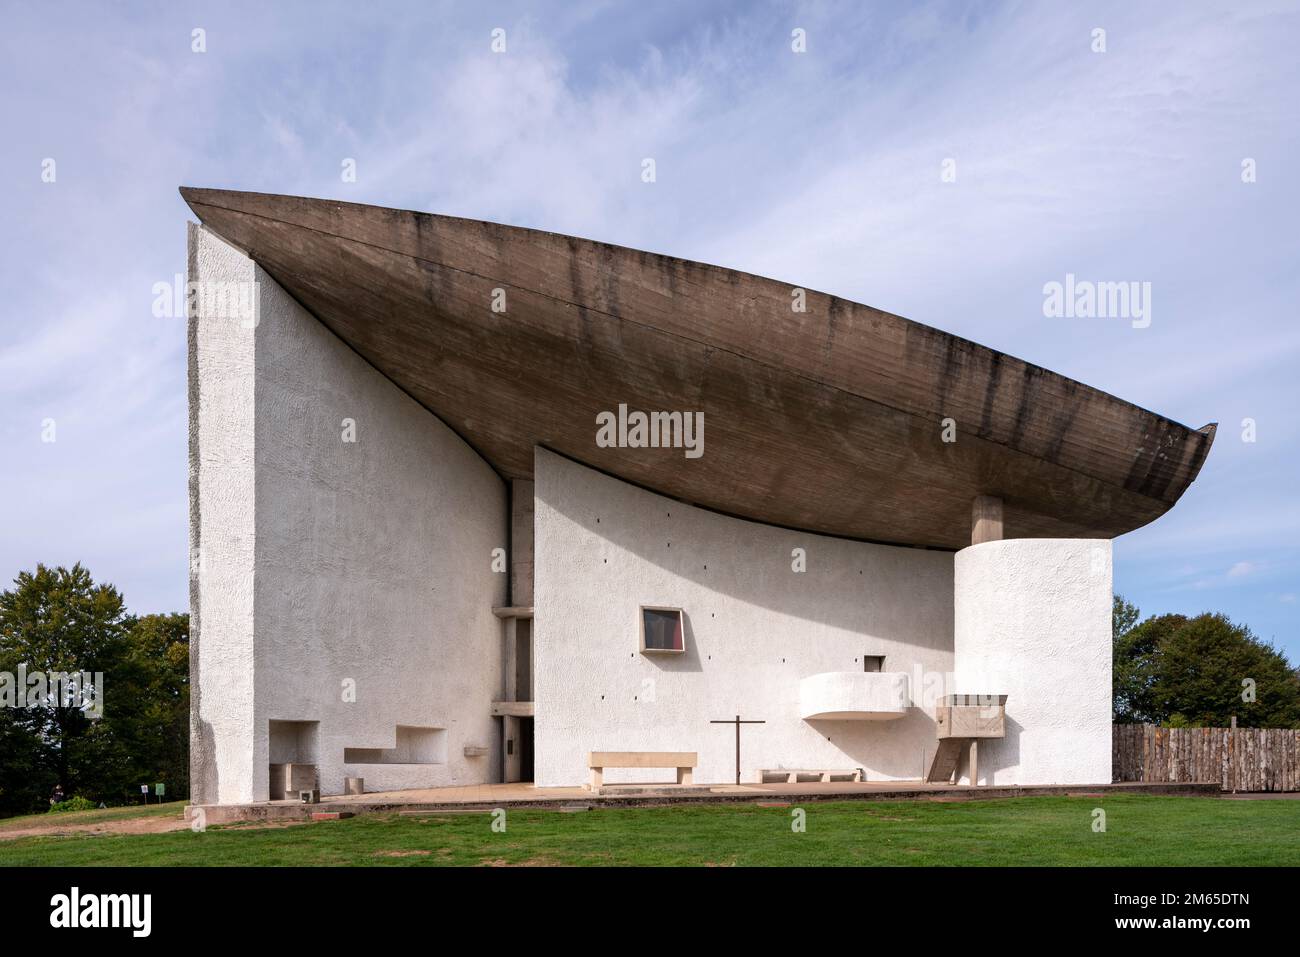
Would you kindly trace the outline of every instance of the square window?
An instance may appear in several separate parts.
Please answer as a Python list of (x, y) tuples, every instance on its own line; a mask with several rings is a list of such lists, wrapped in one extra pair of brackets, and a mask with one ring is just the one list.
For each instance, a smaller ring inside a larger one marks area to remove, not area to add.
[(681, 608), (642, 606), (640, 612), (641, 652), (652, 654), (681, 654), (685, 652), (683, 615)]
[(867, 672), (877, 673), (884, 671), (884, 666), (885, 656), (874, 656), (868, 655), (863, 657), (864, 671)]

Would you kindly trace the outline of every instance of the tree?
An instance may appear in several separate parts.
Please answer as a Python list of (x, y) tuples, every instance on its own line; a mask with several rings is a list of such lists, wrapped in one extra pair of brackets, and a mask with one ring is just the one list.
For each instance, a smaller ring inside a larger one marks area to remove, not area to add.
[[(29, 727), (17, 719), (16, 709), (4, 707), (0, 709), (0, 816), (26, 813), (41, 807), (53, 791), (57, 778), (52, 767), (43, 761), (45, 753), (44, 743)], [(7, 661), (0, 661), (0, 671), (16, 672)]]
[(189, 665), (189, 619), (187, 614), (150, 614), (131, 620), (127, 635), (127, 652), (122, 671), (134, 690), (131, 701), (124, 707), (115, 705), (111, 718), (127, 738), (128, 722), (132, 758), (128, 788), (134, 783), (165, 782), (170, 794), (178, 797), (188, 795)]
[(1196, 617), (1166, 616), (1168, 633), (1161, 643), (1161, 667), (1151, 695), (1156, 709), (1170, 726), (1225, 727), (1235, 714), (1240, 725), (1254, 727), (1300, 727), (1300, 683), (1285, 656), (1273, 646), (1257, 639), (1246, 627), (1234, 624), (1223, 614), (1203, 614)]
[(1112, 627), (1113, 637), (1112, 681), (1113, 685), (1113, 718), (1118, 723), (1153, 723), (1157, 721), (1151, 694), (1157, 658), (1156, 636), (1154, 631), (1135, 631), (1140, 614), (1136, 606), (1115, 594), (1113, 601)]
[(1207, 613), (1191, 618), (1175, 614), (1153, 617), (1136, 625), (1137, 609), (1116, 595), (1113, 618), (1114, 640), (1113, 669), (1114, 715), (1116, 722), (1139, 722), (1178, 726), (1225, 727), (1235, 715), (1240, 725), (1259, 727), (1300, 727), (1300, 678), (1282, 653), (1224, 615)]
[[(103, 672), (106, 686), (124, 652), (127, 623), (122, 598), (111, 585), (96, 585), (83, 565), (51, 568), (38, 564), (35, 572), (21, 571), (12, 590), (0, 592), (0, 653), (13, 671), (25, 664), (28, 674)], [(69, 797), (80, 789), (97, 790), (104, 740), (112, 738), (75, 703), (56, 699), (14, 709), (12, 716), (18, 735), (34, 745), (33, 762), (46, 770)]]
[(1113, 638), (1117, 639), (1126, 634), (1138, 623), (1140, 616), (1140, 610), (1135, 606), (1116, 593), (1113, 598), (1112, 626)]

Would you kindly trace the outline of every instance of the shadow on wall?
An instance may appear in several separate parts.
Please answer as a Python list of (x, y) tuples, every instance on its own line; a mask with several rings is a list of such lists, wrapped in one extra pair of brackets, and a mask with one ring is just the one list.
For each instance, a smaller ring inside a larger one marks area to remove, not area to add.
[[(554, 500), (546, 497), (545, 483), (536, 485), (538, 499), (597, 539), (720, 595), (797, 618), (884, 639), (904, 641), (919, 648), (951, 651), (953, 610), (952, 578), (953, 552), (869, 543), (791, 530), (742, 519), (681, 503), (592, 469), (616, 490), (619, 507), (606, 510), (596, 502), (567, 500), (572, 491), (559, 482)], [(945, 626), (917, 634), (916, 617), (921, 606)], [(945, 587), (918, 592), (914, 603), (906, 597), (924, 586), (918, 583), (918, 573), (935, 574)], [(588, 470), (590, 466), (544, 448), (538, 453), (554, 455), (568, 468)], [(806, 571), (792, 571), (792, 549), (806, 551)], [(854, 596), (851, 601), (827, 601), (840, 593)], [(798, 579), (814, 587), (790, 587)], [(647, 536), (647, 529), (657, 528), (662, 534)], [(664, 670), (686, 670), (661, 664)], [(680, 454), (678, 450), (649, 450)]]
[[(829, 719), (808, 719), (806, 723), (841, 750), (854, 766), (867, 769), (867, 781), (876, 776), (906, 780), (925, 779), (938, 746), (935, 719), (924, 708), (909, 708), (904, 717), (895, 721), (864, 721)], [(1008, 717), (1005, 723), (1006, 736), (1001, 739), (981, 739), (978, 752), (979, 778), (985, 784), (997, 783), (997, 771), (1019, 766), (1021, 726)], [(897, 745), (902, 740), (923, 742), (913, 750), (899, 752)], [(969, 774), (967, 753), (964, 749), (958, 768), (958, 776)]]
[[(980, 783), (990, 784), (1011, 782), (998, 782), (997, 771), (1020, 766), (1021, 735), (1024, 729), (1008, 712), (1004, 720), (1004, 738), (980, 739), (977, 755)], [(963, 760), (959, 770), (963, 774), (969, 774), (968, 760)]]
[(194, 804), (216, 804), (219, 799), (219, 772), (215, 758), (215, 737), (210, 721), (198, 720), (197, 735), (191, 735), (191, 791), (190, 802)]
[[(884, 779), (914, 780), (923, 779), (936, 749), (935, 722), (933, 715), (920, 708), (909, 708), (902, 718), (885, 721), (873, 721), (826, 719), (806, 719), (805, 723), (845, 754), (849, 764), (867, 770), (866, 780)], [(922, 743), (914, 747), (902, 747), (904, 741)]]

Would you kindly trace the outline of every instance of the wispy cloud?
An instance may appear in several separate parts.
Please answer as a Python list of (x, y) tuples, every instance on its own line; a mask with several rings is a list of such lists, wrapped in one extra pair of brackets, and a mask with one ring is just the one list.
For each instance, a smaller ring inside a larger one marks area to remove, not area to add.
[(1227, 572), (1225, 576), (1229, 579), (1238, 579), (1246, 577), (1258, 571), (1259, 566), (1255, 563), (1246, 561), (1236, 562)]
[[(150, 285), (184, 270), (184, 208), (174, 191), (181, 182), (352, 199), (536, 226), (743, 268), (876, 304), (1046, 365), (1191, 424), (1224, 423), (1202, 476), (1171, 514), (1118, 542), (1118, 587), (1150, 609), (1198, 591), (1222, 595), (1239, 617), (1294, 643), (1293, 603), (1272, 598), (1299, 576), (1300, 511), (1291, 506), (1300, 427), (1291, 413), (1300, 336), (1292, 319), (1300, 292), (1293, 237), (1300, 187), (1288, 169), (1297, 150), (1297, 13), (1286, 3), (1178, 5), (756, 4), (628, 5), (592, 1), (578, 4), (408, 4), (377, 14), (352, 3), (156, 9), (146, 15), (89, 3), (60, 18), (40, 9), (11, 11), (0, 45), (0, 95), (9, 147), (0, 158), (7, 221), (0, 275), (10, 298), (0, 337), (4, 502), (0, 570), (93, 556), (97, 573), (120, 583), (138, 608), (185, 606), (184, 337), (180, 324), (152, 317)], [(1068, 271), (1100, 279), (1152, 281), (1155, 307), (1152, 327), (1044, 319), (1040, 288)], [(39, 422), (49, 414), (62, 422), (55, 447), (39, 442)], [(58, 184), (39, 182), (39, 160), (58, 158)], [(190, 53), (190, 29), (207, 28), (208, 53)], [(490, 52), (490, 29), (507, 30), (508, 53)], [(1258, 161), (1258, 182), (1240, 182), (1242, 158)], [(807, 30), (808, 53), (790, 50), (792, 28)], [(1107, 29), (1107, 52), (1091, 52), (1091, 30)], [(1258, 420), (1257, 441), (1243, 442), (1239, 422)], [(339, 178), (343, 159), (357, 160), (357, 182)], [(641, 182), (641, 162), (656, 160), (657, 182)], [(956, 182), (940, 179), (944, 160), (955, 160)]]

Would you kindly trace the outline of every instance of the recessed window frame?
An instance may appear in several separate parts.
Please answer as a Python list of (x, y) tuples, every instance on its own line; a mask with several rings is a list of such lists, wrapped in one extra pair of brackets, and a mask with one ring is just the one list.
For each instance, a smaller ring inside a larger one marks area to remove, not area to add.
[[(673, 606), (640, 605), (638, 611), (639, 642), (640, 652), (646, 655), (683, 655), (686, 651), (686, 634), (684, 612), (682, 608)], [(666, 613), (673, 613), (677, 615), (682, 638), (682, 645), (681, 649), (647, 648), (646, 643), (646, 611)]]

